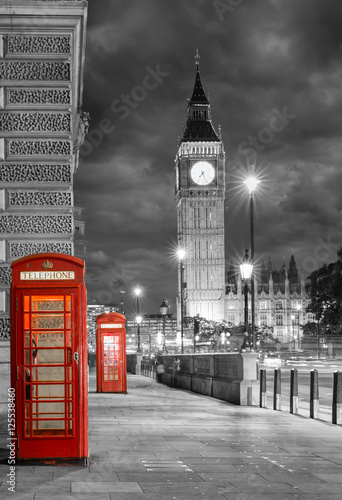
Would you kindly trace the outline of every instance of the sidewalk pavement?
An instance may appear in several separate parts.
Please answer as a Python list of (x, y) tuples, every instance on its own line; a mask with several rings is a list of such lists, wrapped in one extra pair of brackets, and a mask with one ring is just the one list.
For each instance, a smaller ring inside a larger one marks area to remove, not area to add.
[[(124, 500), (186, 500), (202, 498), (206, 500), (320, 500), (341, 500), (342, 494), (342, 427), (273, 410), (238, 406), (212, 398), (158, 384), (154, 379), (128, 374), (128, 394), (96, 394), (95, 379), (91, 373), (89, 401), (89, 429), (90, 463), (89, 467), (71, 466), (16, 466), (16, 493), (7, 492), (6, 475), (10, 470), (7, 464), (0, 465), (0, 498), (39, 500), (69, 499)], [(0, 452), (5, 448), (7, 435), (0, 434)]]

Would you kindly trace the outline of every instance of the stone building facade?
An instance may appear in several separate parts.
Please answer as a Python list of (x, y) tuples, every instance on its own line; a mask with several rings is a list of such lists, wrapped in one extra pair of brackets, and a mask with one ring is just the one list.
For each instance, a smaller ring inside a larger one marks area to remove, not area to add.
[(10, 261), (33, 253), (56, 252), (75, 255), (75, 216), (73, 190), (73, 176), (78, 167), (80, 146), (87, 131), (88, 117), (82, 110), (83, 75), (85, 48), (87, 5), (86, 0), (2, 0), (0, 7), (0, 337), (9, 336), (9, 291), (11, 280)]
[[(262, 263), (261, 268), (257, 270), (254, 283), (255, 297), (255, 323), (256, 327), (269, 326), (280, 343), (292, 348), (300, 348), (302, 333), (300, 326), (314, 320), (313, 315), (305, 311), (310, 299), (305, 292), (305, 278), (299, 276), (294, 256), (292, 254), (288, 268), (284, 263), (280, 269), (274, 269), (271, 260), (267, 264)], [(226, 321), (234, 325), (244, 324), (244, 287), (238, 267), (232, 264), (228, 267), (226, 290)], [(248, 300), (249, 322), (251, 321), (250, 285), (249, 287)]]

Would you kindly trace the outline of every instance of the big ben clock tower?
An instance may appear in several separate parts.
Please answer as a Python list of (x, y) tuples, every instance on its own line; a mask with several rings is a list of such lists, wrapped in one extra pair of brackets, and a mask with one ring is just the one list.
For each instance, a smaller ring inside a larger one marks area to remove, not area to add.
[(220, 321), (224, 319), (225, 273), (224, 222), (225, 176), (225, 153), (221, 138), (215, 131), (211, 121), (211, 108), (201, 82), (199, 64), (199, 56), (197, 51), (195, 58), (196, 66), (195, 86), (191, 98), (188, 102), (186, 127), (179, 144), (175, 162), (175, 193), (177, 208), (177, 237), (178, 247), (184, 249), (186, 253), (182, 261), (183, 273), (179, 272), (178, 289), (178, 311), (180, 311), (181, 287), (181, 274), (183, 281), (183, 316), (199, 316), (211, 320)]

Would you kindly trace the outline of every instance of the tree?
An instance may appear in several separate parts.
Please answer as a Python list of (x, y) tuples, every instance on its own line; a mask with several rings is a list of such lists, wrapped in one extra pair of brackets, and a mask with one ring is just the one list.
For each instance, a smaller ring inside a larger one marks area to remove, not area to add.
[(337, 252), (338, 258), (336, 262), (324, 265), (316, 271), (312, 272), (308, 278), (307, 288), (307, 292), (310, 298), (310, 303), (307, 308), (307, 312), (312, 312), (327, 334), (341, 334), (342, 306), (342, 248)]

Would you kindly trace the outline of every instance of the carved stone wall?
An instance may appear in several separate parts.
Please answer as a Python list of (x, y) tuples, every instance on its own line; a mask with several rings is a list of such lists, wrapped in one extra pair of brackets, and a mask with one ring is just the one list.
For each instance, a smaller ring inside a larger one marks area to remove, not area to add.
[(68, 234), (72, 233), (73, 227), (73, 219), (71, 215), (0, 215), (0, 232), (8, 234)]
[(6, 52), (10, 54), (14, 54), (29, 53), (27, 54), (46, 53), (70, 53), (71, 48), (70, 43), (71, 39), (70, 36), (30, 36), (12, 35), (5, 37), (6, 48), (7, 48)]
[(7, 61), (5, 62), (0, 62), (0, 81), (5, 80), (20, 80), (25, 81), (29, 80), (50, 81), (70, 81), (70, 63), (57, 61), (58, 62), (51, 62), (47, 61), (41, 62), (11, 61)]
[(69, 105), (71, 102), (71, 94), (70, 90), (64, 89), (7, 89), (7, 105), (45, 105), (49, 104), (54, 105)]
[(15, 259), (30, 255), (37, 253), (44, 253), (48, 252), (61, 253), (72, 255), (72, 243), (67, 242), (67, 243), (60, 242), (38, 243), (29, 242), (27, 243), (10, 243), (10, 255), (12, 259)]
[(71, 145), (70, 141), (44, 140), (8, 140), (8, 154), (11, 156), (37, 156), (41, 155), (48, 156), (61, 156), (59, 155), (67, 156), (71, 155)]
[(71, 164), (37, 164), (13, 163), (1, 164), (0, 162), (0, 182), (17, 183), (35, 182), (56, 183), (64, 182), (65, 183), (71, 183), (72, 179)]
[(0, 114), (0, 130), (3, 132), (26, 132), (30, 133), (35, 132), (71, 132), (71, 117), (70, 113), (55, 113), (33, 112), (4, 112)]
[(3, 266), (0, 266), (0, 283), (3, 284), (9, 284), (11, 283), (12, 273), (11, 268), (7, 265)]
[(8, 318), (0, 317), (0, 338), (9, 338), (10, 336), (10, 319)]
[(87, 0), (1, 0), (0, 5), (0, 262), (0, 338), (9, 328), (9, 314), (10, 262), (14, 259), (37, 253), (53, 252), (75, 255), (73, 176), (79, 166), (80, 124), (83, 124), (82, 95), (85, 52)]
[(55, 191), (51, 192), (43, 191), (9, 191), (9, 206), (17, 207), (30, 206), (54, 206), (58, 207), (65, 206), (72, 206), (72, 193), (70, 192)]

